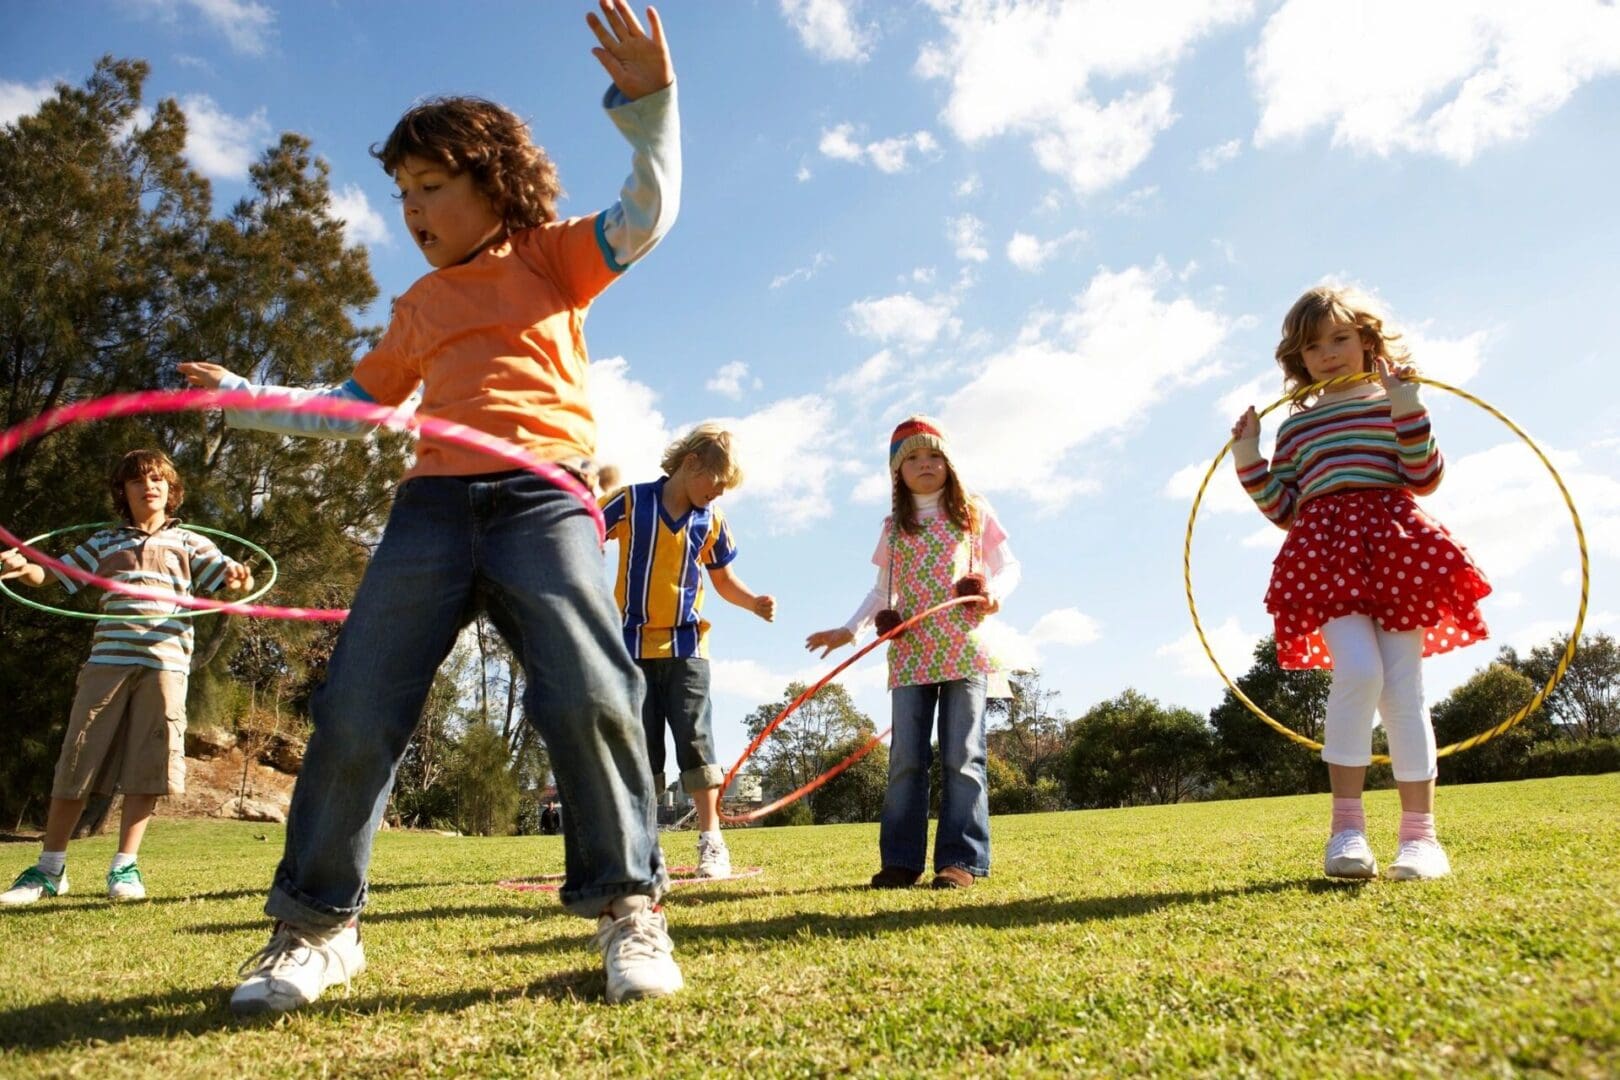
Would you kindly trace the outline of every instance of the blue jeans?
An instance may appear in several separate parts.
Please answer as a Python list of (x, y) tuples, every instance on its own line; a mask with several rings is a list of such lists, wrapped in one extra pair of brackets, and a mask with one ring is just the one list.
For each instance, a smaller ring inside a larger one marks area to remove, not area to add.
[(274, 918), (309, 927), (340, 926), (363, 908), (372, 844), (401, 761), (437, 671), (463, 628), (482, 607), (523, 664), (526, 680), (524, 710), (548, 747), (566, 820), (564, 907), (593, 918), (614, 898), (630, 893), (659, 897), (668, 884), (657, 840), (645, 740), (639, 718), (644, 681), (622, 642), (618, 612), (603, 576), (600, 547), (592, 520), (574, 496), (527, 472), (478, 477), (417, 477), (401, 485), (379, 546), (366, 571), (311, 709), (314, 728), (289, 809), (286, 845), (265, 909)]
[(937, 704), (943, 782), (939, 821), (935, 837), (934, 871), (959, 865), (975, 876), (987, 876), (990, 864), (985, 713), (986, 678), (977, 676), (940, 683), (898, 687), (891, 692), (893, 729), (890, 747), (889, 776), (880, 828), (881, 864), (918, 872), (923, 871), (928, 822), (932, 727)]
[(698, 657), (662, 657), (636, 660), (648, 687), (642, 709), (642, 722), (648, 745), (649, 764), (659, 794), (664, 786), (666, 724), (675, 745), (675, 754), (683, 790), (689, 793), (721, 786), (726, 770), (718, 764), (713, 737), (710, 660)]

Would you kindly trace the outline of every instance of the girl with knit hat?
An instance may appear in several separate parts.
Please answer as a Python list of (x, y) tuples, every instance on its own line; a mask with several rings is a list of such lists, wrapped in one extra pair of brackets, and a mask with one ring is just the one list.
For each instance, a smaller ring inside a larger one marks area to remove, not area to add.
[(915, 884), (925, 869), (932, 731), (937, 711), (943, 784), (933, 863), (935, 888), (961, 888), (988, 874), (990, 865), (985, 712), (987, 684), (997, 665), (979, 630), (1017, 584), (1020, 571), (1002, 527), (987, 502), (965, 490), (952, 463), (942, 426), (927, 416), (911, 416), (898, 425), (889, 441), (893, 512), (884, 520), (874, 557), (878, 582), (844, 626), (810, 634), (805, 645), (825, 656), (875, 625), (880, 633), (957, 595), (983, 595), (983, 603), (959, 605), (922, 621), (890, 641), (889, 676), (893, 720), (888, 783), (880, 830), (881, 869), (871, 880), (873, 888), (904, 888)]

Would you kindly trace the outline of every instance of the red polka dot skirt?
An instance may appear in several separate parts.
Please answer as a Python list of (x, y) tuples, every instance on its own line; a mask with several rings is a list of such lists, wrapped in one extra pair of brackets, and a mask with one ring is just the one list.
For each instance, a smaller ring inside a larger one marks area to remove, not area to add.
[(1491, 592), (1490, 584), (1464, 548), (1403, 489), (1379, 489), (1325, 495), (1306, 501), (1300, 508), (1276, 559), (1264, 603), (1273, 617), (1280, 667), (1292, 670), (1332, 667), (1332, 659), (1319, 631), (1324, 622), (1350, 613), (1370, 616), (1385, 631), (1424, 630), (1423, 656), (1436, 655), (1486, 639), (1488, 631), (1477, 602)]

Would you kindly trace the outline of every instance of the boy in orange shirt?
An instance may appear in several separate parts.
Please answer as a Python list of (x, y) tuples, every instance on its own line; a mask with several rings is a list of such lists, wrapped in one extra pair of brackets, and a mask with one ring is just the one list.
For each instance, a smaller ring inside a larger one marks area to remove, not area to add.
[[(310, 714), (315, 728), (290, 807), (285, 851), (265, 909), (277, 922), (268, 945), (251, 959), (230, 1003), (239, 1014), (298, 1009), (365, 967), (357, 922), (366, 894), (366, 867), (394, 777), (438, 667), (463, 627), (482, 606), (525, 666), (526, 716), (537, 725), (552, 757), (569, 831), (562, 901), (574, 913), (597, 919), (610, 1002), (667, 995), (684, 985), (658, 900), (668, 885), (654, 825), (654, 801), (639, 714), (644, 684), (619, 635), (617, 611), (603, 579), (594, 520), (570, 493), (504, 462), (424, 437), (357, 594)], [(556, 170), (514, 114), (479, 98), (434, 99), (407, 111), (376, 156), (398, 186), (405, 224), (433, 270), (397, 300), (388, 330), (345, 385), (330, 391), (298, 391), (398, 406), (421, 387), (420, 412), (509, 440), (540, 457), (588, 475), (596, 431), (585, 388), (583, 321), (592, 299), (656, 244), (674, 219), (679, 200), (680, 158), (673, 66), (655, 10), (645, 31), (625, 0), (601, 0), (602, 15), (586, 17), (601, 46), (592, 50), (614, 82), (603, 104), (633, 148), (633, 171), (616, 204), (598, 215), (556, 220)], [(232, 425), (284, 433), (355, 438), (370, 427), (310, 414), (228, 414)], [(193, 385), (289, 393), (281, 387), (255, 387), (215, 364), (180, 365)]]

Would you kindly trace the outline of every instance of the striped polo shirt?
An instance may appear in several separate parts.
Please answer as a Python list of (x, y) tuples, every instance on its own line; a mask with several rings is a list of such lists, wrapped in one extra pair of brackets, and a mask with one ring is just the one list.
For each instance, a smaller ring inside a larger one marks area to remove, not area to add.
[[(172, 518), (152, 534), (130, 524), (97, 531), (74, 550), (60, 557), (62, 563), (118, 582), (188, 594), (212, 593), (222, 585), (229, 561), (209, 539), (182, 527)], [(192, 619), (146, 620), (120, 619), (120, 615), (169, 613), (183, 610), (174, 604), (105, 591), (99, 605), (104, 617), (97, 621), (88, 664), (131, 665), (189, 673), (194, 644)], [(58, 573), (54, 574), (70, 594), (78, 592), (82, 584)]]
[(1324, 402), (1290, 416), (1281, 424), (1269, 468), (1263, 459), (1238, 469), (1239, 479), (1260, 510), (1272, 521), (1286, 529), (1299, 505), (1312, 498), (1352, 490), (1407, 488), (1419, 495), (1431, 493), (1440, 483), (1445, 463), (1433, 439), (1427, 410), (1395, 418), (1389, 400), (1379, 389), (1371, 393)]
[(608, 539), (620, 542), (615, 591), (627, 650), (636, 659), (707, 657), (707, 623), (700, 614), (704, 596), (703, 568), (716, 571), (732, 562), (738, 553), (729, 529), (719, 509), (691, 507), (679, 520), (669, 518), (661, 500), (667, 476), (656, 481), (628, 486), (609, 494), (601, 501)]

